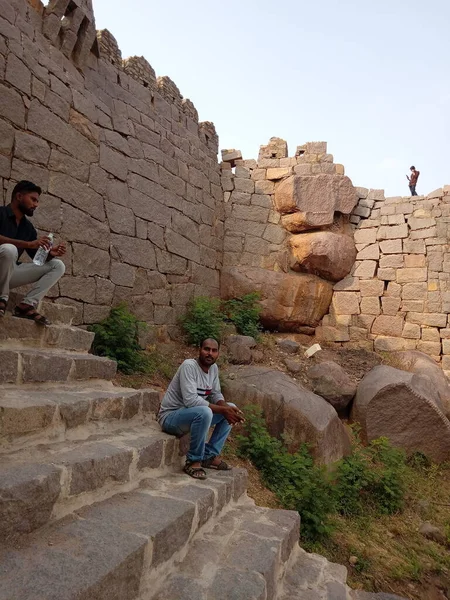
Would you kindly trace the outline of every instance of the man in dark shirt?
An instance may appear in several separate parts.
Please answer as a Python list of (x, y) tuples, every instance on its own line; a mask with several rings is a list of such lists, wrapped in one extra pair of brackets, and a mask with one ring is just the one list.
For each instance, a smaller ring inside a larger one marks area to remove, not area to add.
[[(41, 188), (30, 181), (21, 181), (13, 188), (11, 204), (0, 208), (0, 317), (4, 316), (7, 304), (10, 289), (28, 284), (34, 284), (21, 303), (17, 305), (14, 311), (14, 316), (32, 320), (41, 325), (48, 325), (49, 321), (42, 315), (37, 312), (36, 308), (49, 289), (61, 278), (65, 270), (64, 262), (56, 258), (65, 254), (66, 249), (64, 242), (50, 248), (50, 240), (46, 235), (38, 238), (36, 230), (27, 217), (32, 217), (39, 203)], [(25, 250), (32, 259), (39, 248), (50, 249), (47, 262), (40, 266), (33, 263), (18, 263), (18, 259)]]
[(411, 166), (410, 168), (411, 174), (410, 178), (407, 174), (407, 178), (409, 182), (409, 186), (411, 194), (411, 196), (417, 196), (416, 190), (416, 186), (418, 178), (420, 174), (420, 172), (415, 169), (415, 166)]

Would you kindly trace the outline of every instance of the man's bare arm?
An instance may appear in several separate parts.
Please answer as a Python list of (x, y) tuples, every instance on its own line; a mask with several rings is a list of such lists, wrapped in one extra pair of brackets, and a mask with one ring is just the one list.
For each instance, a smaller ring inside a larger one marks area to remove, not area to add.
[(49, 247), (49, 238), (46, 236), (42, 236), (42, 237), (32, 241), (26, 241), (5, 237), (7, 236), (0, 235), (0, 244), (10, 244), (15, 246), (16, 248), (21, 249), (30, 250), (37, 249), (40, 247)]

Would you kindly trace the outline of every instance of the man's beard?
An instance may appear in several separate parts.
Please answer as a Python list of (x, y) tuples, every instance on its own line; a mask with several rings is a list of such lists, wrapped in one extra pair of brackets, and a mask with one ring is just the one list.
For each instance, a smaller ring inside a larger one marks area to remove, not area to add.
[(31, 217), (33, 216), (34, 212), (35, 209), (26, 207), (23, 203), (19, 202), (18, 206), (20, 211), (25, 215)]

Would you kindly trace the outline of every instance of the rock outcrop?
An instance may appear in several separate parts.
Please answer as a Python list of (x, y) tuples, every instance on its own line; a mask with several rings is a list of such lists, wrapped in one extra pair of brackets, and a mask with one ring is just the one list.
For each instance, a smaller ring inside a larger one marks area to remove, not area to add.
[(293, 256), (292, 269), (314, 274), (327, 280), (336, 282), (347, 276), (352, 268), (357, 254), (353, 236), (346, 235), (329, 231), (316, 232), (294, 235), (290, 238), (289, 242)]
[(356, 192), (349, 178), (345, 176), (321, 174), (316, 176), (292, 176), (285, 179), (277, 185), (275, 192), (275, 206), (282, 215), (297, 213), (298, 217), (294, 228), (291, 220), (290, 231), (303, 231), (317, 227), (332, 225), (335, 212), (350, 214), (357, 202)]
[(419, 351), (408, 351), (395, 353), (394, 358), (398, 367), (407, 371), (421, 374), (429, 378), (430, 382), (430, 388), (436, 391), (440, 400), (440, 407), (449, 419), (450, 417), (450, 387), (448, 379), (440, 367), (433, 358)]
[(264, 410), (270, 433), (278, 437), (285, 433), (290, 442), (290, 450), (295, 451), (302, 443), (307, 443), (316, 461), (322, 464), (332, 463), (343, 457), (349, 449), (349, 439), (342, 423), (333, 407), (322, 398), (311, 392), (282, 372), (264, 367), (252, 367), (240, 367), (234, 372), (234, 379), (226, 378), (224, 388), (228, 398), (242, 406), (249, 404), (258, 404)]
[(324, 361), (314, 365), (308, 369), (307, 375), (312, 385), (313, 391), (328, 402), (339, 412), (344, 411), (355, 396), (357, 387), (342, 367), (333, 361)]
[(261, 320), (264, 326), (271, 329), (275, 328), (281, 331), (296, 331), (301, 326), (316, 326), (328, 309), (332, 294), (332, 284), (314, 275), (307, 274), (282, 273), (254, 267), (232, 267), (223, 269), (221, 280), (221, 295), (225, 299), (241, 296), (256, 291), (260, 292), (262, 309)]
[(450, 423), (440, 408), (441, 402), (438, 393), (430, 384), (429, 378), (420, 374), (410, 373), (386, 366), (377, 366), (365, 376), (359, 385), (353, 406), (352, 418), (361, 424), (363, 437), (367, 441), (386, 436), (393, 445), (405, 449), (409, 454), (417, 451), (424, 452), (432, 461), (441, 462), (450, 460)]

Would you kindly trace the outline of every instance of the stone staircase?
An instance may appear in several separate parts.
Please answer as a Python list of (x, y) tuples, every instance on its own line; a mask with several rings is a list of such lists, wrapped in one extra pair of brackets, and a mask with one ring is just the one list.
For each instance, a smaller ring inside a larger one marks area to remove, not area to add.
[(44, 302), (42, 310), (55, 324), (44, 330), (32, 323), (7, 316), (0, 321), (0, 600), (292, 600), (358, 600), (346, 584), (346, 569), (303, 551), (298, 545), (300, 523), (298, 513), (257, 507), (246, 496), (247, 474), (242, 468), (223, 473), (211, 471), (206, 482), (196, 482), (180, 472), (181, 459), (178, 440), (161, 432), (155, 420), (160, 400), (159, 392), (151, 389), (138, 390), (115, 387), (111, 381), (117, 368), (114, 362), (88, 354), (93, 334), (71, 326), (74, 309)]

